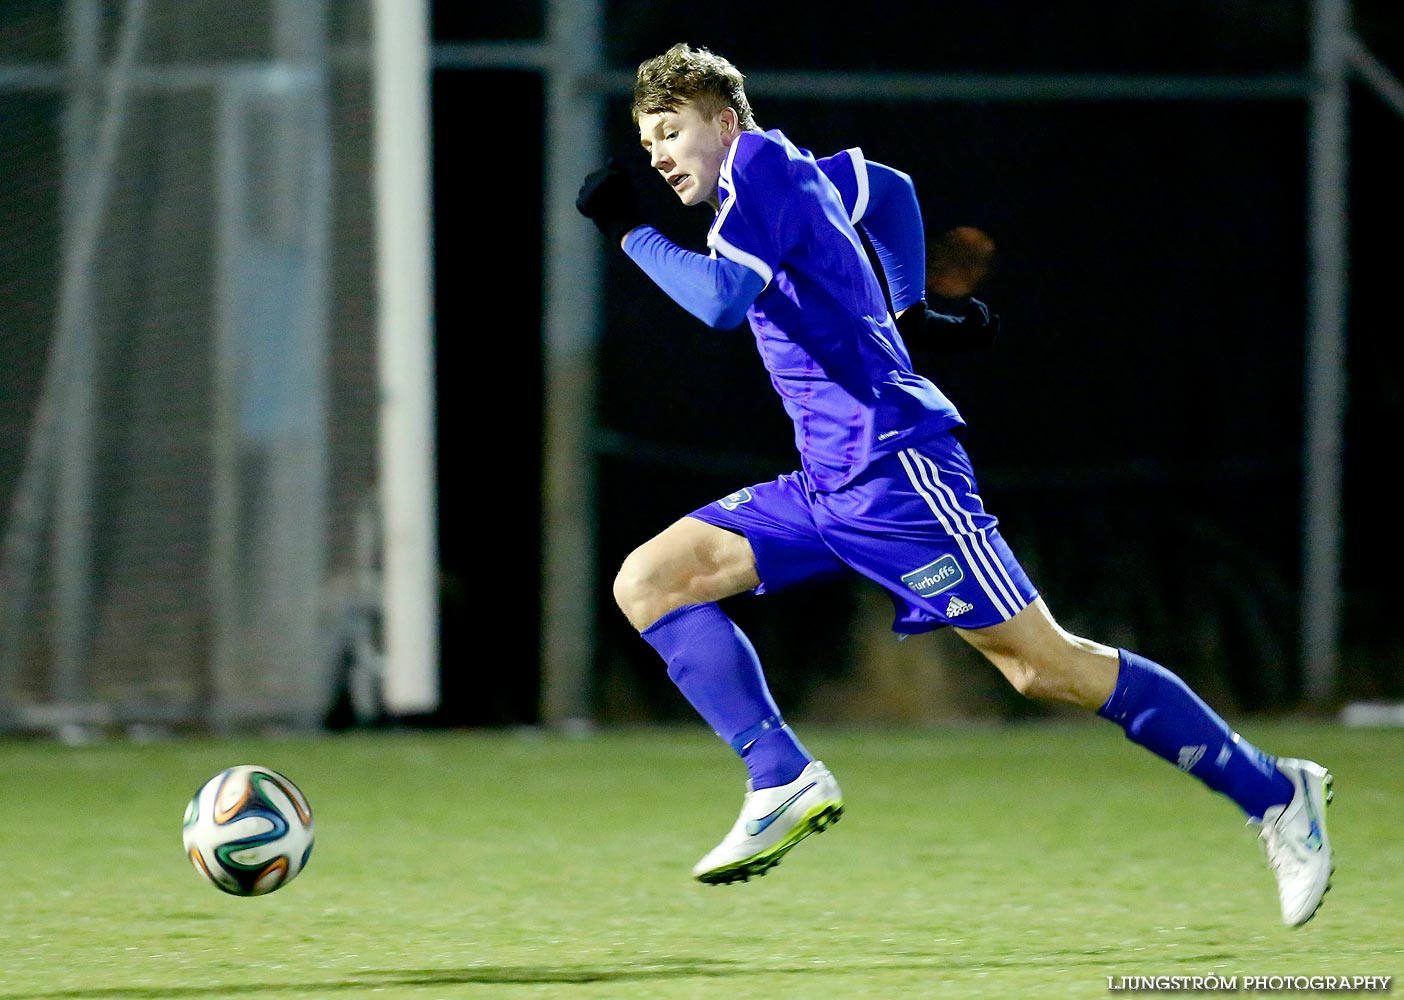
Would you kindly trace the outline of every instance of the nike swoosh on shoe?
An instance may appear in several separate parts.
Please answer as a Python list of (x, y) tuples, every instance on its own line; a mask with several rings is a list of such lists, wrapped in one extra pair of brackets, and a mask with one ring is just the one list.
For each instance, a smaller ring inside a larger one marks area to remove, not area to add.
[(746, 831), (749, 836), (757, 836), (776, 820), (803, 795), (817, 785), (817, 782), (811, 782), (763, 817), (747, 820)]
[(1309, 832), (1305, 842), (1309, 849), (1315, 852), (1321, 851), (1323, 847), (1322, 829), (1317, 809), (1312, 798), (1309, 794), (1306, 801), (1309, 824)]

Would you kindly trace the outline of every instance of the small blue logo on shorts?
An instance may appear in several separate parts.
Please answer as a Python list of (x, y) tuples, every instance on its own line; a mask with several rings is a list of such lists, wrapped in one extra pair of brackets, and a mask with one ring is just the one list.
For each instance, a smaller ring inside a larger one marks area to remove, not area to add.
[(901, 577), (902, 582), (922, 597), (930, 598), (956, 586), (964, 579), (963, 571), (952, 555), (947, 554), (928, 564)]
[(742, 504), (749, 502), (752, 498), (752, 493), (747, 487), (731, 494), (724, 498), (718, 501), (723, 508), (729, 511), (734, 510)]

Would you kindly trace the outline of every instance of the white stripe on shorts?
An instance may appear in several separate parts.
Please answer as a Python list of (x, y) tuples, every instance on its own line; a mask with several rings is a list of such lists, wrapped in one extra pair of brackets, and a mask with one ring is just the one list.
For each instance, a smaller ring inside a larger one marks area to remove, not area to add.
[(899, 455), (913, 487), (926, 501), (936, 518), (961, 549), (972, 572), (994, 606), (1007, 620), (1026, 605), (1021, 595), (989, 541), (984, 530), (977, 528), (971, 514), (960, 506), (954, 491), (941, 480), (939, 470), (931, 460), (914, 448), (901, 451)]

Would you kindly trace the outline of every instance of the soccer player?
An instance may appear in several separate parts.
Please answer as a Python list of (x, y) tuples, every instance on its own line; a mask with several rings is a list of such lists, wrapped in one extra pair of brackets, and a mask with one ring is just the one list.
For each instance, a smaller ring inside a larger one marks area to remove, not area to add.
[[(680, 518), (626, 556), (613, 584), (621, 612), (660, 655), (682, 695), (743, 761), (749, 776), (740, 815), (720, 843), (697, 862), (692, 874), (705, 884), (729, 883), (764, 874), (800, 841), (840, 818), (845, 804), (840, 786), (785, 722), (768, 689), (757, 651), (717, 602), (747, 591), (759, 594), (841, 574), (860, 574), (885, 589), (894, 603), (894, 632), (911, 634), (951, 626), (1027, 697), (1080, 706), (1120, 726), (1128, 738), (1234, 801), (1256, 827), (1278, 884), (1283, 921), (1296, 927), (1314, 916), (1334, 871), (1324, 817), (1332, 776), (1313, 761), (1271, 756), (1243, 739), (1173, 672), (1146, 657), (1071, 634), (1059, 625), (986, 511), (961, 436), (964, 419), (934, 383), (913, 370), (906, 343), (927, 334), (984, 336), (990, 315), (980, 302), (965, 302), (959, 314), (932, 311), (925, 302), (924, 233), (911, 177), (850, 149), (819, 160), (778, 131), (758, 128), (737, 67), (708, 49), (678, 44), (638, 67), (631, 114), (652, 168), (686, 206), (709, 206), (715, 213), (704, 254), (680, 247), (644, 221), (629, 172), (616, 160), (584, 179), (576, 206), (680, 306), (710, 326), (727, 330), (747, 320), (765, 368), (793, 423), (799, 468), (772, 481), (749, 485)], [(870, 264), (855, 224), (863, 226), (881, 266)]]

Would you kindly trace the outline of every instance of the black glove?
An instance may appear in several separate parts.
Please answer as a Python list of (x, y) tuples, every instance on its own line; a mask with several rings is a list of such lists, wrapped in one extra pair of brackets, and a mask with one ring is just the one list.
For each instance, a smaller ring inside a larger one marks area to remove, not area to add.
[(580, 187), (576, 201), (577, 210), (591, 221), (617, 247), (624, 235), (644, 221), (632, 179), (618, 158), (611, 158), (605, 166), (589, 174)]
[(1001, 325), (999, 316), (979, 299), (968, 297), (962, 300), (951, 300), (952, 312), (938, 312), (930, 308), (924, 301), (913, 304), (897, 319), (897, 326), (915, 361), (919, 355), (968, 353), (989, 347), (999, 335)]

